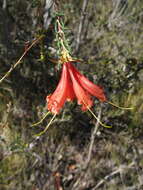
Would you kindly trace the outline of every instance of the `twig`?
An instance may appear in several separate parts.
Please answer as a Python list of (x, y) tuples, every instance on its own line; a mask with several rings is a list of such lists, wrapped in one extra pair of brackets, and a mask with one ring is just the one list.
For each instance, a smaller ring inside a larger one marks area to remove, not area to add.
[(99, 182), (93, 189), (94, 190), (95, 190), (105, 183), (106, 181), (110, 179), (114, 176), (118, 174), (119, 174), (123, 173), (126, 169), (130, 169), (130, 168), (134, 167), (135, 163), (133, 162), (127, 166), (121, 165), (119, 168), (112, 172), (108, 175), (107, 175), (100, 181)]
[(2, 83), (4, 79), (10, 75), (10, 73), (15, 69), (13, 68), (17, 68), (15, 67), (20, 64), (22, 59), (23, 59), (23, 58), (27, 53), (37, 42), (41, 40), (44, 36), (43, 35), (33, 41), (31, 45), (27, 48), (19, 59), (7, 72), (0, 80), (0, 83)]
[(5, 10), (7, 6), (7, 0), (3, 0), (3, 2), (2, 9)]
[(112, 23), (116, 21), (117, 23), (118, 20), (127, 8), (128, 6), (128, 1), (127, 0), (123, 1), (121, 0), (117, 0), (119, 1), (113, 1), (113, 11), (109, 18), (108, 25), (110, 28), (112, 24)]
[(85, 19), (86, 13), (85, 15), (86, 10), (89, 0), (83, 0), (83, 3), (81, 16), (80, 20), (79, 27), (77, 35), (76, 46), (76, 53), (78, 51), (80, 44), (81, 38), (81, 34), (83, 27)]
[(54, 4), (54, 0), (45, 0), (44, 15), (43, 13), (44, 26), (46, 30), (47, 30), (52, 20), (52, 16)]
[(98, 119), (95, 126), (93, 131), (91, 135), (91, 137), (89, 149), (87, 158), (86, 163), (86, 165), (87, 167), (91, 159), (93, 147), (94, 143), (95, 137), (97, 133), (98, 128), (100, 124), (100, 122), (99, 122), (101, 118), (102, 109), (101, 106), (98, 114)]
[[(101, 106), (97, 117), (98, 118), (93, 131), (91, 135), (91, 138), (88, 152), (87, 159), (82, 169), (85, 171), (87, 171), (87, 169), (89, 165), (89, 163), (91, 159), (92, 153), (94, 142), (95, 137), (97, 133), (98, 128), (100, 124), (100, 122), (99, 122), (101, 118), (102, 109)], [(80, 172), (80, 173), (77, 180), (73, 186), (74, 189), (77, 187), (84, 177), (85, 173), (86, 172)]]

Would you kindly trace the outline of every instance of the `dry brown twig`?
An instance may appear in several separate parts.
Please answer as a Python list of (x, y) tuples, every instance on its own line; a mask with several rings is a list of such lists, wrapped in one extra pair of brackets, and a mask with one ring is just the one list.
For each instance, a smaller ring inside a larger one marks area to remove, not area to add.
[[(92, 133), (91, 134), (90, 142), (88, 151), (87, 158), (84, 165), (82, 169), (85, 171), (87, 170), (92, 156), (92, 152), (94, 143), (95, 137), (97, 133), (100, 123), (99, 120), (100, 122), (102, 112), (102, 108), (101, 106), (98, 114), (98, 117), (96, 118), (98, 118)], [(74, 189), (77, 188), (80, 183), (84, 177), (85, 173), (86, 172), (80, 172), (80, 173), (77, 180), (73, 186)]]
[(77, 35), (76, 44), (76, 53), (78, 51), (80, 44), (81, 38), (81, 34), (84, 24), (86, 14), (85, 14), (87, 7), (89, 1), (87, 0), (83, 0), (82, 11), (80, 20), (79, 27)]
[(10, 74), (16, 67), (17, 66), (19, 65), (24, 57), (31, 48), (45, 36), (43, 35), (33, 41), (31, 45), (27, 47), (23, 54), (22, 55), (19, 59), (6, 73), (0, 80), (0, 83), (2, 83), (5, 78), (7, 78)]
[(112, 172), (104, 177), (104, 178), (99, 181), (99, 183), (97, 183), (95, 187), (92, 189), (95, 190), (97, 189), (104, 184), (105, 182), (113, 177), (118, 174), (120, 175), (126, 170), (134, 167), (135, 166), (135, 162), (133, 162), (127, 166), (123, 165), (122, 165), (117, 169)]
[(98, 119), (96, 123), (92, 133), (91, 134), (90, 143), (89, 147), (88, 154), (86, 162), (86, 167), (87, 167), (91, 159), (93, 147), (96, 134), (97, 134), (98, 128), (100, 124), (99, 122), (101, 118), (102, 110), (101, 106), (98, 114)]

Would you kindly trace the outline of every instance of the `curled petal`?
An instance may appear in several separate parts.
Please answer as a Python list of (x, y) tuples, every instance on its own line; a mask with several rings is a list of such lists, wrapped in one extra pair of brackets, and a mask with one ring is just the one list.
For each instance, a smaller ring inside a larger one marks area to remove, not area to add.
[(46, 101), (47, 99), (47, 104), (48, 110), (55, 114), (59, 113), (60, 110), (63, 106), (67, 98), (67, 94), (68, 84), (70, 79), (68, 75), (69, 74), (67, 69), (66, 64), (63, 64), (62, 75), (61, 73), (61, 78), (56, 89), (55, 89), (54, 93), (48, 96), (47, 95)]
[(69, 66), (69, 70), (68, 68), (70, 75), (73, 85), (73, 89), (76, 96), (78, 100), (78, 104), (81, 104), (82, 106), (82, 110), (84, 111), (91, 107), (92, 107), (93, 103), (93, 102), (89, 93), (83, 88), (82, 87), (79, 82), (78, 83), (77, 77), (71, 68)]
[(73, 101), (76, 97), (75, 93), (73, 89), (73, 85), (69, 72), (67, 65), (67, 63), (64, 63), (67, 69), (68, 75), (67, 73), (68, 83), (68, 88), (66, 89), (66, 93), (67, 97), (66, 100), (69, 101)]
[(69, 69), (72, 70), (72, 71), (76, 77), (81, 86), (88, 92), (92, 95), (96, 97), (100, 100), (104, 102), (105, 101), (107, 100), (103, 90), (102, 88), (96, 85), (89, 80), (83, 75), (69, 62), (68, 65)]
[[(71, 80), (70, 78), (68, 85), (67, 92), (67, 96), (66, 100), (69, 101), (73, 101), (76, 97), (76, 96), (73, 89), (73, 85)], [(68, 75), (68, 77), (69, 77), (69, 76)]]

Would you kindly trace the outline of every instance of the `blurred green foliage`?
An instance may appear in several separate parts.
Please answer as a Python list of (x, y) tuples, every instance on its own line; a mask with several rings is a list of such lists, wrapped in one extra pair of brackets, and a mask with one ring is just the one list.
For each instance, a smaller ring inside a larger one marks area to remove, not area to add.
[[(0, 5), (0, 77), (2, 77), (11, 66), (16, 62), (23, 52), (25, 47), (25, 43), (33, 40), (38, 34), (44, 34), (45, 38), (31, 49), (18, 67), (13, 71), (9, 77), (0, 84), (0, 190), (56, 190), (55, 186), (56, 178), (54, 174), (57, 172), (61, 175), (61, 185), (63, 189), (72, 190), (77, 190), (81, 189), (86, 190), (98, 189), (107, 190), (137, 189), (141, 190), (143, 185), (142, 165), (143, 161), (142, 157), (143, 153), (142, 140), (143, 128), (142, 130), (143, 121), (142, 117), (143, 113), (143, 89), (142, 85), (143, 79), (143, 33), (142, 29), (143, 23), (143, 15), (142, 17), (143, 4), (141, 0), (113, 0), (88, 1), (85, 12), (82, 11), (84, 1), (74, 0), (56, 0), (60, 12), (63, 16), (65, 27), (65, 33), (72, 51), (73, 57), (77, 57), (83, 59), (83, 63), (76, 63), (76, 65), (87, 77), (97, 84), (103, 86), (109, 100), (119, 105), (127, 107), (134, 107), (132, 111), (119, 110), (106, 103), (102, 106), (102, 121), (112, 126), (112, 129), (107, 129), (100, 127), (93, 146), (92, 155), (88, 168), (84, 172), (84, 167), (87, 155), (89, 150), (90, 138), (96, 122), (89, 113), (82, 113), (79, 106), (75, 103), (67, 103), (61, 113), (55, 120), (47, 133), (40, 137), (35, 137), (34, 134), (41, 132), (50, 120), (50, 116), (37, 127), (31, 127), (32, 124), (39, 120), (47, 112), (45, 99), (48, 94), (52, 93), (58, 82), (60, 74), (59, 66), (51, 62), (50, 58), (58, 59), (58, 51), (55, 40), (54, 24), (55, 12), (48, 30), (44, 29), (43, 19), (45, 2), (44, 0), (23, 0), (3, 1)], [(101, 105), (96, 99), (93, 110), (97, 115)], [(80, 40), (79, 48), (77, 48), (77, 42), (78, 34), (80, 34)], [(96, 185), (104, 178), (105, 182), (96, 188)], [(82, 26), (81, 34), (79, 31), (80, 22)], [(120, 169), (115, 175), (109, 175)], [(83, 13), (85, 17), (82, 22), (82, 17)], [(41, 60), (41, 54), (44, 56)]]

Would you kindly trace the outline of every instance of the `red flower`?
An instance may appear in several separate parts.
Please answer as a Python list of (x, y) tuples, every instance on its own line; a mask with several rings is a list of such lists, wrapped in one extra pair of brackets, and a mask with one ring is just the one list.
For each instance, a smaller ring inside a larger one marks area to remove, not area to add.
[(90, 81), (83, 75), (70, 63), (68, 63), (68, 66), (71, 71), (72, 69), (72, 71), (77, 79), (80, 85), (87, 91), (92, 95), (96, 97), (100, 100), (104, 102), (105, 100), (106, 102), (106, 97), (104, 93), (102, 88), (96, 85)]
[(71, 89), (69, 74), (67, 69), (66, 64), (63, 64), (62, 75), (61, 73), (61, 78), (57, 87), (53, 94), (49, 95), (46, 99), (48, 104), (48, 110), (55, 114), (59, 113), (60, 110), (63, 106), (67, 98), (67, 94), (68, 96), (68, 98), (72, 100), (73, 99), (69, 96), (70, 94), (71, 92), (72, 94), (72, 87)]
[(82, 110), (84, 110), (84, 111), (92, 107), (93, 105), (92, 95), (93, 96), (97, 97), (97, 98), (102, 101), (106, 101), (106, 98), (104, 93), (102, 89), (98, 86), (94, 84), (90, 81), (83, 75), (73, 66), (71, 62), (66, 62), (63, 64), (62, 75), (61, 73), (61, 78), (57, 87), (53, 94), (49, 96), (47, 96), (47, 104), (48, 110), (55, 114), (58, 114), (60, 110), (63, 106), (65, 102), (69, 100), (72, 101), (77, 97), (78, 103), (82, 105)]
[(68, 68), (72, 83), (72, 86), (76, 97), (78, 101), (79, 102), (77, 103), (82, 105), (82, 110), (84, 110), (82, 111), (87, 110), (88, 106), (90, 108), (93, 104), (93, 100), (91, 100), (91, 96), (80, 84), (78, 80), (78, 76), (77, 78), (76, 73), (71, 67), (72, 64), (69, 62), (67, 63), (66, 64)]

